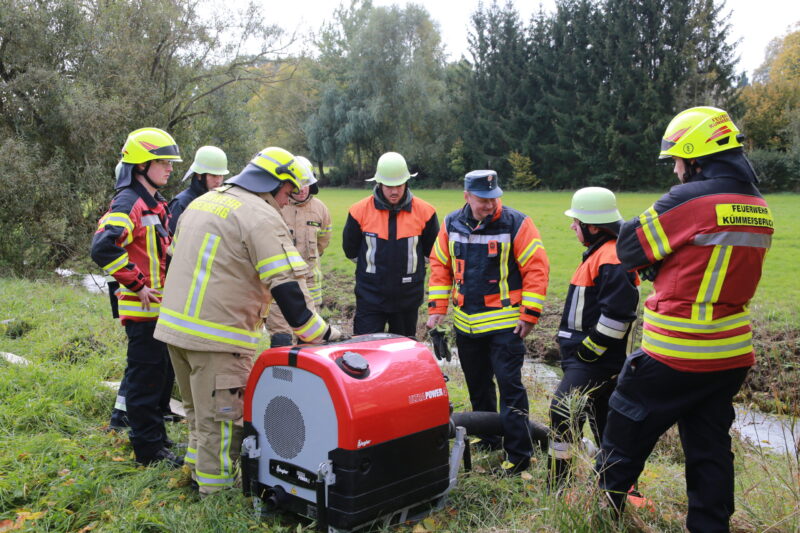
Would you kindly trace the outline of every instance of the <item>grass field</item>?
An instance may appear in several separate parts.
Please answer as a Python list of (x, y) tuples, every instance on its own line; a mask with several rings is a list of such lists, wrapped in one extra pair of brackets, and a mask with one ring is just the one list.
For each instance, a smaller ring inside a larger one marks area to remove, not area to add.
[[(284, 516), (258, 521), (240, 491), (228, 491), (200, 501), (190, 491), (186, 472), (136, 466), (126, 436), (104, 431), (115, 393), (100, 382), (118, 380), (124, 368), (125, 339), (122, 328), (108, 316), (107, 296), (91, 294), (57, 277), (35, 281), (0, 278), (0, 322), (0, 350), (28, 358), (30, 365), (13, 365), (0, 359), (0, 531), (52, 532), (166, 532), (207, 533), (248, 531), (311, 532), (314, 524)], [(534, 466), (526, 478), (500, 479), (489, 472), (502, 458), (496, 454), (478, 456), (472, 474), (460, 473), (459, 484), (446, 508), (406, 531), (492, 532), (531, 531), (600, 533), (620, 530), (598, 504), (589, 457), (582, 458), (575, 486), (560, 498), (545, 493), (545, 456), (534, 457)], [(792, 244), (800, 226), (797, 221), (800, 209), (797, 195), (768, 196), (778, 228), (759, 292), (753, 306), (758, 324), (783, 330), (784, 336), (762, 339), (758, 363), (781, 377), (798, 373), (798, 361), (784, 358), (784, 348), (796, 354), (799, 345), (797, 331), (798, 290), (794, 279), (799, 252)], [(735, 438), (736, 510), (732, 525), (734, 531), (792, 532), (800, 530), (800, 469), (797, 456), (773, 456)], [(682, 453), (674, 429), (660, 442), (640, 480), (640, 487), (656, 504), (655, 510), (637, 510), (624, 523), (621, 530), (682, 532), (686, 509)], [(551, 260), (551, 292), (547, 320), (557, 320), (561, 299), (582, 250), (562, 212), (569, 205), (570, 193), (507, 193), (505, 202), (534, 217)], [(352, 264), (343, 257), (339, 243), (348, 205), (369, 193), (365, 190), (324, 190), (320, 196), (330, 207), (334, 220), (333, 241), (323, 260), (327, 283), (324, 314), (334, 321), (347, 322), (352, 305)], [(419, 195), (436, 206), (441, 217), (462, 204), (460, 191), (419, 191)], [(551, 392), (528, 376), (526, 380), (533, 417), (544, 420)], [(622, 194), (619, 203), (624, 216), (633, 217), (656, 200), (659, 194)], [(457, 410), (467, 409), (468, 401), (459, 367), (450, 365), (448, 390)], [(170, 424), (170, 436), (177, 441), (185, 440), (186, 424)], [(798, 389), (779, 380), (773, 383), (771, 395), (778, 396), (776, 389)], [(547, 326), (536, 333), (551, 343)], [(786, 407), (797, 416), (797, 403)]]

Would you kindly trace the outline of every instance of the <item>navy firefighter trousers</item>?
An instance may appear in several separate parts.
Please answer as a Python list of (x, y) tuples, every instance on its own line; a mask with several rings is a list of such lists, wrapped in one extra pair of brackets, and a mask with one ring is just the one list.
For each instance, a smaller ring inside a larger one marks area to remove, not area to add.
[(683, 372), (675, 370), (647, 355), (640, 348), (628, 358), (618, 379), (617, 387), (610, 399), (608, 417), (596, 466), (600, 479), (600, 488), (606, 491), (618, 510), (624, 503), (626, 493), (637, 479), (657, 441), (673, 424), (677, 423), (685, 458), (686, 484), (689, 504), (686, 526), (690, 532), (712, 533), (729, 531), (729, 520), (734, 510), (734, 478), (733, 455), (729, 432), (735, 416), (732, 400), (744, 381), (749, 368), (710, 372)]

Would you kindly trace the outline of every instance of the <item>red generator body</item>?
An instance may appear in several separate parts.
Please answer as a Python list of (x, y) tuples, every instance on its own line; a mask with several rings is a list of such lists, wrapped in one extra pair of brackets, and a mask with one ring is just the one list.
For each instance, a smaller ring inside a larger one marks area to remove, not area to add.
[(449, 443), (450, 402), (443, 374), (427, 346), (414, 340), (390, 334), (375, 334), (356, 337), (344, 342), (321, 345), (306, 345), (267, 349), (255, 363), (247, 385), (244, 410), (244, 438), (242, 452), (243, 490), (265, 509), (283, 509), (316, 519), (320, 530), (354, 530), (379, 520), (388, 523), (409, 520), (418, 508), (441, 502), (454, 484), (463, 447), (451, 453)]

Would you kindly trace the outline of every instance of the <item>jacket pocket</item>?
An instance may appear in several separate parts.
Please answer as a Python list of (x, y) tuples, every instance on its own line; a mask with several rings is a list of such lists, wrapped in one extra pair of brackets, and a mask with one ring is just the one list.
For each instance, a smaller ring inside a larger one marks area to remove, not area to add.
[(216, 374), (215, 379), (214, 404), (214, 421), (239, 420), (243, 415), (243, 397), (245, 388), (248, 378), (248, 374)]

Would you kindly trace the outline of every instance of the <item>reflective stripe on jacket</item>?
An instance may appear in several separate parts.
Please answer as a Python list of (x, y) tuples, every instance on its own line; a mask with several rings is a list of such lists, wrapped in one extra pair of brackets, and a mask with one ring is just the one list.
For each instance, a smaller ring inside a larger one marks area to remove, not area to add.
[(455, 307), (454, 326), (463, 333), (476, 336), (489, 334), (515, 327), (518, 320), (534, 323), (538, 322), (545, 298), (549, 275), (549, 262), (537, 229), (531, 218), (516, 210), (503, 206), (498, 200), (498, 208), (491, 220), (478, 223), (472, 219), (469, 204), (447, 216), (430, 255), (431, 271), (429, 286), (429, 314), (445, 314), (451, 299)]
[(694, 181), (676, 186), (638, 217), (625, 223), (619, 235), (617, 250), (625, 268), (639, 268), (653, 264), (660, 264), (654, 284), (654, 293), (646, 300), (642, 348), (651, 356), (677, 370), (701, 372), (723, 370), (754, 365), (751, 327), (747, 307), (756, 290), (773, 231), (773, 218), (765, 201), (754, 184), (736, 179), (720, 178), (706, 179), (702, 173)]
[(167, 261), (167, 251), (172, 240), (167, 229), (168, 221), (167, 203), (157, 191), (153, 197), (137, 180), (130, 186), (117, 191), (108, 211), (98, 222), (98, 228), (92, 240), (91, 258), (122, 286), (117, 292), (120, 319), (123, 324), (129, 321), (139, 322), (157, 320), (160, 304), (151, 302), (149, 311), (144, 310), (137, 294), (145, 285), (158, 291), (163, 288)]
[(416, 197), (407, 188), (404, 198), (398, 206), (390, 206), (383, 198), (378, 184), (372, 195), (351, 206), (343, 232), (343, 249), (346, 257), (356, 260), (355, 291), (358, 307), (369, 310), (388, 312), (405, 311), (419, 306), (424, 299), (425, 260), (430, 252), (439, 229), (439, 222), (434, 208), (428, 203)]
[(635, 324), (639, 295), (638, 287), (639, 283), (638, 274), (625, 271), (616, 255), (616, 240), (609, 235), (601, 238), (583, 254), (583, 260), (573, 275), (567, 294), (557, 337), (563, 361), (578, 360), (576, 354), (579, 346), (584, 342), (602, 357), (591, 365), (600, 365), (619, 371), (628, 353), (632, 351), (632, 329)]
[[(308, 268), (293, 245), (289, 231), (279, 213), (277, 204), (271, 194), (256, 195), (236, 186), (223, 186), (202, 196), (191, 203), (180, 219), (175, 237), (174, 254), (167, 277), (160, 317), (154, 335), (157, 339), (188, 350), (223, 351), (252, 354), (261, 336), (262, 319), (272, 299), (270, 290), (284, 283), (295, 281), (303, 285)], [(328, 325), (314, 312), (309, 319), (294, 330), (301, 340), (312, 341), (323, 335)]]

